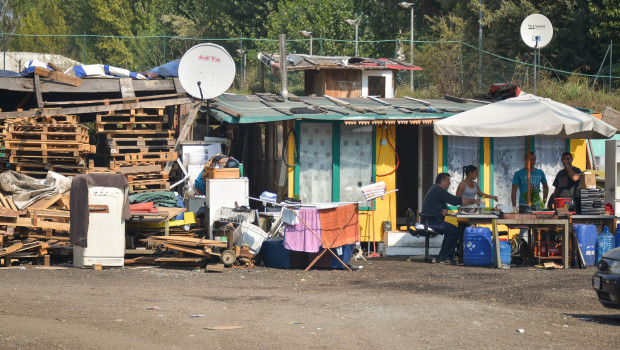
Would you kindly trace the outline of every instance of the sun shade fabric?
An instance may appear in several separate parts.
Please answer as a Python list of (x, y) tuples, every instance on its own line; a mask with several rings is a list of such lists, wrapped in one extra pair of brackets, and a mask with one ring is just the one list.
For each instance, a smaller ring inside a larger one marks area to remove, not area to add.
[(550, 99), (528, 94), (473, 109), (435, 123), (434, 130), (439, 135), (477, 137), (545, 136), (571, 138), (609, 138), (616, 133), (616, 128), (574, 108)]

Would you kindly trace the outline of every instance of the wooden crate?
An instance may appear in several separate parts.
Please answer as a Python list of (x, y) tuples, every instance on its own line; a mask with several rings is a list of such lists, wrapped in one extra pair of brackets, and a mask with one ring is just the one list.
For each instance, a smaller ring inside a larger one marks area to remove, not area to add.
[(236, 178), (240, 178), (239, 168), (224, 168), (216, 169), (211, 167), (207, 167), (206, 170), (206, 177), (210, 179), (217, 179)]

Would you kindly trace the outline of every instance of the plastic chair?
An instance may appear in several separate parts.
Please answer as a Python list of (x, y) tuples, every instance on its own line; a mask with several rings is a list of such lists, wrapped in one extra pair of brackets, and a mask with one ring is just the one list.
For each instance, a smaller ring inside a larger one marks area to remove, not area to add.
[(429, 227), (429, 220), (433, 218), (433, 215), (425, 214), (419, 214), (420, 218), (424, 223), (416, 223), (416, 217), (415, 212), (410, 208), (408, 208), (405, 216), (406, 216), (407, 229), (410, 234), (416, 237), (425, 236), (425, 247), (424, 262), (431, 262), (432, 260), (429, 256), (429, 251), (430, 237), (434, 237), (438, 234), (441, 234)]

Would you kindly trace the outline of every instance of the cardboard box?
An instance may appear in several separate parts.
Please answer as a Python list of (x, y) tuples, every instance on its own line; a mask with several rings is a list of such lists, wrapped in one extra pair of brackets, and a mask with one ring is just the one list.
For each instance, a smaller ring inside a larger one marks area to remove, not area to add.
[(240, 175), (239, 168), (224, 168), (216, 169), (211, 167), (207, 167), (206, 170), (206, 177), (210, 179), (221, 179), (240, 178)]
[(582, 173), (584, 174), (580, 174), (580, 181), (579, 188), (582, 189), (587, 189), (596, 188), (596, 178), (595, 174), (591, 173)]

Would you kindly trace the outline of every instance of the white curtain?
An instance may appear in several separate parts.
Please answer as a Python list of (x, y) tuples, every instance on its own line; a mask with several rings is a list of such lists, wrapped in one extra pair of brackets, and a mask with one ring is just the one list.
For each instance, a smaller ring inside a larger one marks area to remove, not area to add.
[[(511, 206), (511, 202), (510, 198), (512, 186), (512, 179), (515, 172), (525, 166), (524, 160), (525, 152), (525, 145), (526, 139), (523, 137), (513, 137), (509, 138), (493, 138), (494, 160), (494, 193), (498, 198), (498, 203), (504, 205)], [(519, 197), (519, 191), (517, 191), (517, 200)]]
[(541, 169), (545, 174), (550, 189), (549, 193), (552, 193), (554, 189), (552, 184), (557, 174), (563, 167), (561, 163), (561, 154), (566, 151), (566, 139), (550, 138), (537, 138), (535, 140), (535, 144), (537, 160), (535, 167)]
[(456, 188), (463, 178), (463, 167), (469, 165), (473, 165), (480, 169), (479, 153), (480, 143), (480, 138), (468, 137), (456, 137), (450, 136), (448, 139), (448, 157), (447, 161), (448, 167), (448, 172), (451, 177), (451, 183), (448, 191), (452, 194), (456, 194)]
[(332, 123), (302, 123), (300, 129), (300, 158), (299, 162), (300, 170), (300, 181), (299, 190), (302, 203), (327, 203), (332, 201), (332, 160), (333, 156), (332, 139)]
[(342, 125), (340, 131), (340, 201), (347, 202), (356, 202), (364, 199), (359, 187), (370, 184), (372, 180), (372, 126)]

